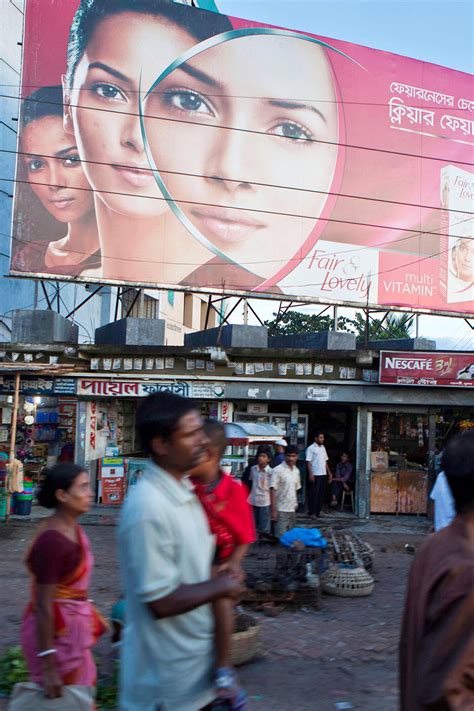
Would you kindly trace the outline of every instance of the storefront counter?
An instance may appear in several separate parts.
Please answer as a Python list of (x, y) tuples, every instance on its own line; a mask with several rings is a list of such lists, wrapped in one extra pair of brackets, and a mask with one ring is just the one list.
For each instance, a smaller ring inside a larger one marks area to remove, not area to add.
[(427, 508), (427, 493), (428, 473), (423, 470), (388, 469), (384, 471), (371, 471), (370, 508), (371, 513), (420, 514), (426, 514)]

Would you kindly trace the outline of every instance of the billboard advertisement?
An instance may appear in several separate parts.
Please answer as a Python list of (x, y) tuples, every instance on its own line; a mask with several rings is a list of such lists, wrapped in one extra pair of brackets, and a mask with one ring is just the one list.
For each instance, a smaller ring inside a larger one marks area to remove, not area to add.
[(26, 0), (19, 148), (12, 239), (12, 274), (269, 296), (327, 303), (415, 308), (443, 313), (474, 313), (473, 247), (474, 99), (470, 75), (354, 44), (238, 19), (181, 4), (150, 0)]
[(424, 386), (464, 387), (474, 387), (474, 353), (462, 354), (458, 353), (428, 352), (418, 352), (410, 354), (394, 351), (382, 351), (380, 355), (380, 367), (379, 382), (385, 384)]

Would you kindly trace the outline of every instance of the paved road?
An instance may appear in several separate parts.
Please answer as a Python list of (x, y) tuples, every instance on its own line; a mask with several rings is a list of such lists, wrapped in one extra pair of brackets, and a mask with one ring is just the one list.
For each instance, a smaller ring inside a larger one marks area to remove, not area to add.
[[(368, 598), (340, 598), (324, 596), (322, 610), (318, 612), (284, 611), (278, 618), (268, 618), (258, 613), (265, 656), (258, 661), (241, 668), (240, 676), (250, 695), (252, 711), (332, 711), (336, 709), (353, 708), (365, 711), (397, 711), (396, 655), (400, 620), (407, 574), (412, 557), (404, 551), (405, 542), (417, 546), (423, 537), (418, 523), (414, 533), (408, 524), (400, 524), (404, 533), (386, 531), (387, 523), (382, 522), (375, 534), (373, 523), (366, 534), (361, 526), (356, 531), (376, 549), (374, 574), (376, 581), (374, 593)], [(35, 526), (26, 524), (10, 528), (0, 527), (0, 602), (2, 634), (0, 638), (0, 655), (7, 646), (18, 643), (19, 626), (23, 607), (27, 599), (29, 583), (22, 561)], [(108, 613), (120, 589), (115, 554), (115, 525), (87, 525), (86, 530), (91, 539), (96, 561), (92, 590), (92, 595), (101, 611)], [(103, 668), (110, 664), (110, 648), (108, 640), (101, 640), (96, 653)]]

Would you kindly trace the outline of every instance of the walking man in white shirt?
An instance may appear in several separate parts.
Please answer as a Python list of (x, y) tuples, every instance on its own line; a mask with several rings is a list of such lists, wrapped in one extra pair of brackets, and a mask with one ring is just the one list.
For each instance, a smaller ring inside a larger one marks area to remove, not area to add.
[(272, 520), (276, 522), (275, 531), (275, 535), (279, 538), (287, 531), (293, 529), (296, 523), (296, 512), (298, 504), (297, 497), (297, 493), (301, 488), (301, 482), (299, 470), (297, 466), (298, 450), (296, 446), (290, 445), (286, 447), (285, 456), (285, 461), (277, 466), (272, 470), (271, 489), (272, 511)]
[(328, 457), (326, 449), (324, 445), (325, 435), (321, 432), (317, 432), (314, 439), (314, 443), (307, 448), (306, 453), (306, 460), (308, 472), (308, 480), (309, 484), (308, 495), (308, 512), (311, 518), (315, 518), (320, 516), (323, 502), (326, 483), (326, 474), (331, 481), (332, 475), (328, 463)]
[(213, 681), (214, 649), (214, 622), (210, 603), (222, 597), (237, 599), (243, 590), (236, 576), (228, 572), (211, 579), (211, 566), (214, 554), (214, 540), (210, 532), (205, 514), (185, 474), (199, 463), (206, 442), (201, 417), (192, 401), (170, 393), (160, 393), (149, 396), (137, 411), (137, 429), (143, 446), (150, 456), (150, 461), (143, 476), (130, 493), (123, 508), (118, 532), (120, 565), (127, 609), (126, 623), (122, 641), (120, 711), (196, 711), (205, 707), (217, 697)]

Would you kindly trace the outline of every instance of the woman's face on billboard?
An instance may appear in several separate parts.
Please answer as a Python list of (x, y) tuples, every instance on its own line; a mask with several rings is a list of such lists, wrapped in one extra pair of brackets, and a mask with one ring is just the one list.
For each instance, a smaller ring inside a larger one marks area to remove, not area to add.
[(64, 132), (61, 116), (45, 116), (26, 125), (21, 134), (21, 151), (29, 155), (23, 155), (23, 162), (31, 188), (47, 211), (57, 220), (64, 223), (74, 222), (88, 216), (94, 208), (93, 195), (81, 164), (76, 145), (71, 141), (71, 137)]
[[(337, 154), (338, 124), (336, 99), (329, 62), (322, 47), (304, 40), (279, 36), (255, 36), (235, 39), (204, 51), (168, 75), (147, 98), (144, 107), (146, 132), (154, 160), (172, 197), (199, 231), (225, 254), (264, 276), (270, 276), (296, 254), (309, 235), (322, 211), (334, 176)], [(158, 121), (152, 117), (167, 117), (173, 121)]]
[(150, 86), (155, 77), (178, 55), (194, 44), (195, 40), (185, 31), (163, 19), (143, 14), (126, 12), (107, 17), (97, 26), (75, 71), (72, 90), (66, 90), (67, 100), (71, 105), (66, 112), (66, 122), (76, 137), (81, 158), (86, 161), (85, 169), (91, 184), (103, 202), (113, 211), (138, 218), (156, 216), (169, 211), (156, 184), (144, 151), (138, 114), (140, 80), (143, 88)]
[(473, 245), (473, 238), (460, 238), (453, 251), (453, 264), (457, 277), (461, 280), (467, 282), (472, 282), (474, 279), (474, 268)]

